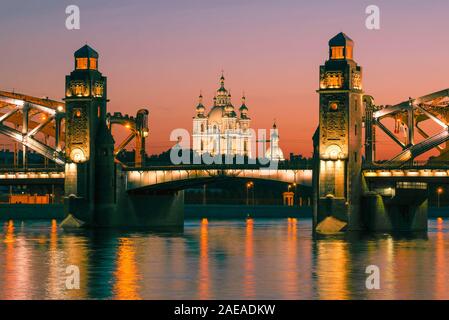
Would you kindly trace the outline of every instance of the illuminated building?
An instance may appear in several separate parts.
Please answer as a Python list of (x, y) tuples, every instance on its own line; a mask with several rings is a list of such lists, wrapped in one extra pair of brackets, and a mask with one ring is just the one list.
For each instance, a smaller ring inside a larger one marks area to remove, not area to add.
[(248, 114), (248, 109), (245, 96), (242, 97), (242, 103), (237, 113), (231, 101), (231, 94), (224, 86), (225, 79), (223, 75), (220, 79), (220, 87), (215, 95), (213, 105), (206, 115), (206, 108), (203, 104), (203, 98), (201, 94), (199, 98), (199, 103), (196, 109), (196, 115), (193, 120), (193, 151), (200, 155), (207, 153), (214, 155), (220, 154), (227, 155), (238, 155), (252, 157), (252, 134), (250, 128), (250, 124), (251, 120)]

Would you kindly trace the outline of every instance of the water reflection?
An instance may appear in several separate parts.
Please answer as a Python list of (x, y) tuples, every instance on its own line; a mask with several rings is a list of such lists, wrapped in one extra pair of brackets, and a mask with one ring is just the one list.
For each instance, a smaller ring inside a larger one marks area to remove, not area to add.
[(198, 293), (199, 299), (210, 299), (210, 294), (209, 290), (210, 286), (209, 269), (209, 255), (208, 232), (208, 220), (204, 218), (201, 222), (200, 231), (200, 261), (199, 266), (198, 289)]
[[(90, 231), (68, 232), (59, 229), (56, 222), (5, 222), (0, 237), (0, 299), (246, 299), (399, 299), (426, 298), (447, 299), (449, 279), (448, 233), (449, 221), (430, 220), (428, 237), (420, 237), (405, 235), (361, 235), (315, 239), (311, 235), (311, 220), (275, 220), (249, 219), (245, 221), (201, 221), (187, 222), (184, 233), (179, 234), (142, 232), (129, 233), (106, 231)], [(368, 265), (378, 265), (381, 273), (381, 290), (366, 290), (365, 283), (367, 275), (365, 271)], [(79, 290), (68, 290), (65, 285), (68, 265), (79, 266), (81, 279)]]
[(321, 299), (346, 299), (349, 297), (348, 286), (348, 274), (350, 271), (350, 266), (348, 262), (349, 257), (348, 248), (348, 243), (343, 240), (319, 240), (315, 247), (316, 253), (314, 254), (316, 259), (316, 283), (318, 298)]
[(140, 295), (138, 293), (138, 288), (139, 272), (136, 263), (136, 254), (135, 241), (130, 238), (120, 238), (119, 243), (117, 257), (117, 265), (115, 275), (115, 282), (114, 286), (115, 298), (122, 300), (135, 300), (140, 299)]
[(251, 217), (246, 220), (245, 250), (245, 257), (244, 268), (245, 270), (243, 284), (244, 282), (244, 299), (253, 299), (256, 295), (255, 281), (254, 272), (255, 272), (254, 265), (254, 245), (253, 241), (254, 221)]

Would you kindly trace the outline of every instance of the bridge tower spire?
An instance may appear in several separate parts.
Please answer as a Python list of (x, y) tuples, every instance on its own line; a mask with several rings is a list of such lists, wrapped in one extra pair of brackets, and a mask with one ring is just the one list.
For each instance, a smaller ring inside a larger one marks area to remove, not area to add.
[(314, 180), (314, 231), (335, 232), (346, 230), (357, 230), (361, 228), (359, 214), (360, 210), (361, 168), (362, 156), (361, 152), (362, 140), (362, 115), (363, 102), (362, 79), (362, 69), (353, 59), (354, 42), (345, 33), (339, 33), (329, 41), (329, 59), (320, 68), (319, 101), (319, 127), (314, 137), (314, 157), (315, 161)]
[(66, 154), (68, 163), (66, 165), (66, 212), (71, 214), (89, 224), (95, 225), (102, 224), (101, 217), (108, 207), (114, 203), (114, 141), (106, 120), (107, 106), (107, 79), (98, 71), (98, 53), (86, 44), (74, 53), (75, 69), (66, 78), (66, 90), (65, 94), (66, 110)]

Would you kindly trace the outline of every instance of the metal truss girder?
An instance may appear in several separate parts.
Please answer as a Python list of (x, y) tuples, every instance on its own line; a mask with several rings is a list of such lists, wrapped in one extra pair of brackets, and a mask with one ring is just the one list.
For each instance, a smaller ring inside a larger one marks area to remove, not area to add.
[(373, 118), (377, 120), (390, 114), (393, 114), (401, 111), (405, 111), (411, 109), (409, 108), (413, 108), (409, 105), (409, 102), (408, 101), (406, 105), (405, 103), (393, 106), (389, 106), (385, 108), (373, 112)]
[[(425, 139), (427, 139), (431, 136), (425, 132), (418, 124), (416, 124), (416, 128), (419, 134), (421, 134), (421, 136)], [(438, 144), (437, 148), (439, 151), (443, 151), (444, 149), (439, 145)]]
[(128, 145), (136, 135), (135, 133), (131, 133), (114, 151), (115, 156), (116, 155)]
[(445, 89), (440, 91), (433, 93), (414, 99), (410, 99), (406, 101), (399, 103), (399, 104), (387, 107), (374, 112), (373, 117), (377, 119), (396, 112), (408, 110), (410, 107), (431, 102), (435, 100), (444, 98), (449, 97), (449, 89)]
[(3, 134), (19, 142), (23, 145), (31, 149), (45, 157), (50, 159), (54, 161), (58, 164), (65, 164), (65, 157), (61, 153), (31, 137), (24, 135), (18, 131), (2, 124), (0, 124), (0, 134)]
[(386, 162), (385, 164), (403, 164), (408, 161), (413, 159), (418, 156), (428, 151), (449, 140), (449, 130), (444, 130), (439, 133), (419, 143), (409, 147), (404, 150), (392, 159)]
[(449, 128), (448, 127), (448, 125), (435, 116), (429, 112), (425, 110), (420, 106), (416, 106), (416, 108), (424, 114), (430, 119), (432, 120), (439, 125), (445, 129)]
[(10, 111), (11, 112), (6, 113), (0, 117), (0, 123), (4, 122), (6, 120), (13, 115), (19, 111), (19, 110), (20, 109), (16, 108)]
[(384, 132), (395, 142), (404, 149), (406, 147), (404, 143), (399, 140), (389, 129), (382, 124), (379, 120), (375, 119), (374, 118), (374, 123)]
[(50, 117), (45, 121), (37, 126), (27, 133), (27, 136), (30, 137), (34, 136), (35, 135), (42, 129), (52, 121), (56, 118), (52, 116), (53, 117)]

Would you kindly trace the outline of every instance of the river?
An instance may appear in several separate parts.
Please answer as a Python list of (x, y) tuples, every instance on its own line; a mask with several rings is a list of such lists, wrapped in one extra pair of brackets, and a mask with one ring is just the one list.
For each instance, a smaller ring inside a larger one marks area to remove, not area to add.
[[(438, 219), (429, 220), (429, 231), (427, 235), (357, 235), (329, 237), (318, 239), (312, 237), (310, 219), (257, 220), (206, 221), (186, 221), (184, 233), (169, 233), (101, 231), (68, 232), (60, 229), (55, 221), (14, 221), (4, 222), (0, 238), (0, 299), (449, 299), (449, 221)], [(368, 276), (366, 268), (371, 265), (379, 267), (380, 289), (367, 290), (365, 282)], [(79, 289), (67, 286), (67, 278), (73, 276), (70, 266), (79, 272)]]

